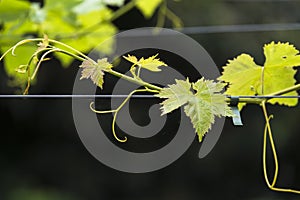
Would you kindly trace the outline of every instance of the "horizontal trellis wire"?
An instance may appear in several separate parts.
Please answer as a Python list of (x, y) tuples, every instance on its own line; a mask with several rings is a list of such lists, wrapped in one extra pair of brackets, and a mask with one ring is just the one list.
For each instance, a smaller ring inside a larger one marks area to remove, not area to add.
[[(0, 99), (18, 98), (25, 99), (35, 99), (33, 98), (42, 99), (51, 99), (72, 98), (79, 98), (77, 99), (84, 98), (126, 98), (129, 96), (125, 94), (119, 95), (108, 95), (110, 94), (104, 95), (100, 95), (72, 94), (65, 94), (59, 95), (61, 94), (41, 95), (33, 95), (35, 94), (29, 95), (10, 95), (2, 94), (1, 96), (0, 94)], [(235, 97), (242, 98), (256, 98), (260, 99), (264, 98), (268, 99), (273, 98), (300, 98), (300, 96), (291, 96), (277, 95), (269, 96), (257, 95), (259, 96), (253, 95), (242, 95), (240, 96), (226, 96), (229, 98), (237, 98)], [(131, 98), (156, 98), (155, 96), (151, 95), (132, 95)]]

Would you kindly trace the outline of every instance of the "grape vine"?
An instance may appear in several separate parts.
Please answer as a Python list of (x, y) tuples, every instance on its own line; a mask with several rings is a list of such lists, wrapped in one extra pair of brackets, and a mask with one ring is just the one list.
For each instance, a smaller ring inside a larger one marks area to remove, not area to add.
[[(113, 37), (117, 32), (118, 27), (113, 22), (135, 8), (140, 11), (142, 17), (149, 19), (154, 15), (156, 10), (158, 15), (157, 26), (162, 28), (165, 24), (165, 20), (169, 20), (174, 28), (179, 28), (183, 25), (181, 19), (169, 9), (166, 0), (133, 0), (125, 2), (125, 0), (86, 0), (82, 1), (66, 0), (62, 1), (48, 0), (44, 0), (42, 4), (35, 2), (31, 2), (28, 0), (0, 0), (0, 51), (5, 52), (13, 45), (19, 41), (25, 39), (29, 39), (37, 37), (43, 37), (43, 33), (56, 40), (73, 47), (82, 52), (87, 52), (94, 48), (94, 44), (102, 42)], [(15, 66), (18, 66), (25, 62), (28, 56), (36, 53), (35, 47), (22, 45), (17, 50), (22, 52), (22, 56), (15, 57), (8, 55), (4, 60), (5, 71), (11, 78), (9, 84), (14, 87), (24, 89), (22, 86), (27, 82), (27, 78), (15, 72)], [(55, 57), (60, 60), (62, 66), (67, 67), (72, 63), (73, 58), (64, 54), (60, 54), (53, 50)], [(107, 53), (111, 52), (114, 41), (111, 40), (100, 46), (99, 52)], [(23, 71), (22, 66), (20, 71)]]
[[(203, 77), (195, 82), (190, 82), (188, 78), (185, 80), (175, 80), (175, 83), (169, 85), (163, 88), (147, 82), (140, 77), (143, 70), (149, 70), (153, 72), (158, 72), (168, 65), (159, 59), (158, 54), (152, 56), (147, 58), (138, 58), (132, 55), (123, 56), (123, 58), (132, 64), (130, 70), (131, 76), (119, 72), (115, 70), (113, 64), (108, 61), (106, 57), (96, 61), (70, 46), (66, 44), (53, 39), (49, 39), (45, 34), (44, 38), (25, 39), (19, 42), (5, 52), (0, 59), (1, 60), (10, 53), (16, 56), (16, 49), (28, 43), (38, 43), (35, 52), (29, 57), (27, 62), (19, 66), (16, 70), (18, 73), (25, 74), (27, 78), (27, 83), (23, 95), (28, 94), (31, 85), (31, 81), (35, 78), (42, 63), (49, 59), (47, 56), (52, 53), (59, 53), (70, 56), (83, 62), (80, 66), (81, 70), (81, 79), (89, 79), (95, 84), (102, 89), (104, 81), (104, 76), (108, 73), (143, 87), (144, 88), (132, 91), (122, 103), (117, 108), (110, 110), (97, 110), (94, 106), (94, 102), (89, 103), (91, 111), (100, 114), (105, 114), (109, 113), (113, 114), (112, 129), (112, 133), (115, 139), (120, 142), (126, 142), (128, 137), (120, 138), (115, 130), (115, 125), (118, 113), (134, 93), (141, 92), (147, 92), (151, 93), (156, 97), (163, 99), (161, 106), (162, 115), (169, 113), (183, 106), (185, 113), (190, 119), (200, 142), (202, 141), (214, 122), (216, 117), (233, 117), (234, 115), (229, 105), (232, 96), (246, 96), (239, 99), (239, 106), (240, 111), (246, 104), (258, 104), (262, 109), (265, 120), (265, 127), (263, 137), (263, 170), (266, 183), (271, 190), (284, 192), (288, 192), (300, 194), (300, 191), (291, 189), (280, 188), (276, 186), (279, 169), (278, 159), (271, 129), (270, 121), (273, 116), (268, 114), (266, 103), (288, 106), (295, 106), (298, 102), (297, 98), (292, 99), (288, 98), (271, 98), (275, 96), (297, 95), (296, 91), (300, 89), (300, 84), (295, 85), (296, 81), (294, 78), (296, 72), (295, 67), (300, 66), (300, 58), (299, 51), (292, 45), (288, 43), (272, 42), (264, 46), (264, 53), (266, 60), (263, 66), (257, 65), (252, 57), (246, 54), (242, 54), (233, 60), (229, 60), (227, 65), (223, 67), (223, 72), (218, 81), (208, 80)], [(272, 181), (268, 179), (266, 162), (267, 158), (267, 151), (266, 149), (268, 138), (270, 143), (275, 167), (274, 173)], [(246, 97), (254, 94), (257, 98)], [(221, 93), (225, 87), (225, 93)], [(246, 77), (241, 75), (247, 73)]]

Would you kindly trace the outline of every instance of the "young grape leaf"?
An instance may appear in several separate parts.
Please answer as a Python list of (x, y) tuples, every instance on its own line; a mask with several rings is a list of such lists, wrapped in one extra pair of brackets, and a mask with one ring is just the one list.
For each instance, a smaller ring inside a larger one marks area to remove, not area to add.
[(220, 93), (223, 89), (224, 85), (223, 83), (216, 82), (209, 80), (205, 80), (202, 78), (196, 82), (191, 84), (188, 79), (186, 81), (180, 80), (176, 80), (176, 84), (170, 85), (167, 87), (162, 89), (156, 96), (160, 98), (168, 98), (161, 103), (162, 107), (162, 114), (166, 114), (176, 109), (181, 106), (185, 105), (184, 110), (186, 114), (191, 120), (192, 123), (195, 130), (198, 135), (199, 142), (201, 142), (204, 136), (210, 129), (215, 120), (215, 116), (221, 117), (222, 116), (232, 116), (233, 114), (226, 101), (226, 96)]
[(176, 78), (176, 84), (168, 85), (168, 87), (161, 90), (160, 93), (155, 95), (157, 97), (161, 98), (165, 98), (166, 100), (162, 102), (162, 108), (161, 106), (162, 114), (163, 115), (169, 113), (174, 110), (185, 104), (189, 101), (189, 99), (193, 97), (193, 94), (190, 89), (191, 89), (191, 84), (188, 79), (186, 81), (182, 80), (177, 80)]
[(92, 61), (86, 60), (80, 66), (82, 69), (83, 67), (80, 80), (86, 78), (84, 79), (88, 79), (90, 78), (93, 82), (95, 84), (101, 88), (102, 90), (102, 86), (104, 82), (103, 78), (104, 74), (104, 71), (108, 71), (109, 70), (113, 67), (107, 60), (107, 58), (103, 58), (98, 60), (96, 66)]
[[(246, 54), (242, 54), (233, 60), (229, 60), (228, 64), (224, 66), (222, 76), (218, 79), (230, 84), (229, 85), (226, 94), (233, 95), (267, 95), (294, 85), (296, 81), (294, 78), (296, 71), (292, 68), (300, 65), (300, 58), (299, 51), (293, 46), (288, 43), (272, 42), (264, 46), (265, 62), (263, 66), (260, 66), (255, 63), (252, 57)], [(289, 98), (283, 99), (273, 99), (267, 102), (274, 104), (276, 103), (288, 106), (295, 106), (299, 100), (295, 98)], [(291, 92), (284, 95), (297, 95), (297, 92)], [(239, 104), (240, 110), (246, 104)]]
[[(96, 47), (97, 52), (106, 54), (113, 51), (113, 36), (117, 31), (117, 27), (111, 22), (111, 18), (114, 14), (114, 9), (109, 6), (122, 6), (125, 0), (66, 0), (62, 1), (52, 0), (44, 0), (42, 8), (38, 3), (31, 3), (27, 0), (0, 0), (0, 22), (1, 26), (0, 35), (0, 50), (3, 51), (23, 39), (30, 37), (27, 35), (34, 35), (41, 38), (43, 33), (47, 34), (50, 38), (54, 38), (84, 53), (88, 52)], [(61, 62), (65, 68), (75, 59), (65, 54), (53, 53)], [(9, 72), (8, 74), (17, 80), (13, 82), (22, 84), (27, 80), (24, 74), (21, 79), (19, 74), (15, 75)], [(5, 63), (13, 64), (5, 69), (14, 69), (17, 67), (14, 63), (19, 61), (7, 61), (7, 57)], [(27, 53), (18, 53), (18, 59), (22, 59)], [(18, 68), (18, 71), (23, 71), (23, 68)], [(144, 1), (145, 7), (148, 1)], [(125, 7), (125, 12), (129, 11)], [(136, 0), (133, 4), (136, 5)], [(148, 4), (154, 4), (152, 2)], [(148, 10), (148, 8), (143, 9)], [(107, 42), (109, 40), (112, 42)]]
[(151, 71), (156, 72), (158, 72), (162, 70), (158, 67), (165, 66), (167, 66), (164, 62), (159, 60), (159, 58), (155, 58), (159, 55), (157, 54), (155, 55), (150, 57), (146, 59), (142, 58), (138, 60), (135, 56), (128, 55), (127, 57), (125, 56), (122, 57), (124, 58), (135, 65), (140, 66), (138, 67), (144, 68)]
[(157, 8), (162, 2), (164, 0), (137, 0), (136, 3), (137, 8), (141, 11), (144, 16), (144, 17), (149, 19), (154, 13)]

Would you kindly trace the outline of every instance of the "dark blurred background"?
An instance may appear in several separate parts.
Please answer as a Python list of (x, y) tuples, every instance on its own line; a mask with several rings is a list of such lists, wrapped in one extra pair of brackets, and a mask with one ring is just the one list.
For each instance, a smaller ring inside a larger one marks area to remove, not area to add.
[[(197, 158), (200, 145), (196, 140), (184, 155), (171, 165), (159, 171), (142, 174), (132, 174), (120, 172), (105, 166), (90, 155), (81, 142), (77, 134), (73, 121), (71, 99), (48, 100), (10, 99), (0, 99), (1, 126), (0, 153), (0, 199), (7, 200), (69, 200), (130, 199), (148, 200), (153, 199), (165, 200), (172, 199), (176, 200), (183, 199), (226, 199), (267, 200), (300, 199), (298, 195), (274, 192), (269, 190), (264, 181), (262, 166), (262, 144), (264, 124), (263, 114), (257, 105), (248, 105), (241, 113), (244, 126), (240, 127), (234, 127), (230, 119), (226, 119), (223, 132), (217, 144), (211, 153), (203, 159)], [(168, 1), (169, 7), (182, 18), (185, 27), (199, 27), (190, 36), (200, 43), (210, 54), (217, 66), (221, 67), (226, 64), (227, 60), (235, 57), (241, 53), (248, 53), (253, 56), (258, 64), (263, 64), (264, 60), (262, 49), (263, 45), (272, 41), (290, 42), (300, 49), (300, 2), (290, 0), (229, 0), (225, 1), (193, 0), (180, 1)], [(299, 106), (291, 108), (276, 106), (268, 106), (270, 113), (275, 115), (272, 123), (274, 135), (280, 161), (280, 170), (278, 186), (300, 188), (300, 160), (299, 156), (300, 147), (299, 124), (300, 111)], [(38, 82), (31, 90), (30, 94), (71, 94), (74, 80), (80, 63), (76, 61), (68, 68), (62, 68), (58, 60), (53, 59), (42, 67), (38, 78)], [(145, 20), (140, 13), (134, 9), (121, 18), (113, 22), (122, 30), (156, 25), (156, 16), (150, 20)], [(14, 89), (7, 87), (8, 78), (1, 66), (0, 71), (0, 88), (1, 94), (14, 94)], [(252, 27), (258, 24), (262, 28), (266, 24), (278, 24), (277, 28), (283, 24), (287, 26), (281, 30), (274, 30), (261, 31)], [(240, 30), (233, 30), (228, 25), (249, 25)], [(212, 26), (215, 28), (207, 30), (205, 26)], [(272, 171), (272, 162), (269, 162), (270, 171)], [(175, 58), (170, 58), (170, 62), (176, 62)]]

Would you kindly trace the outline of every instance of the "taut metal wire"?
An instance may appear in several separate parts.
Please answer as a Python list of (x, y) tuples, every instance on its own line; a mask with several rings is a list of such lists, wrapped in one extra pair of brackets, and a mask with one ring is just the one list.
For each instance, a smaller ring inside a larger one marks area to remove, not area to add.
[[(90, 99), (99, 98), (125, 98), (129, 95), (123, 94), (119, 95), (103, 94), (94, 95), (80, 94), (44, 94), (18, 95), (2, 94), (1, 96), (0, 94), (0, 99), (19, 99), (17, 98), (24, 99), (60, 99), (75, 98), (82, 99), (86, 98)], [(235, 97), (242, 98), (253, 98), (260, 99), (267, 98), (265, 99), (278, 98), (300, 98), (300, 96), (287, 96), (279, 95), (271, 96), (249, 95), (242, 95), (240, 96), (226, 96), (229, 98), (237, 98)], [(156, 98), (155, 96), (151, 95), (132, 95), (131, 98)]]

